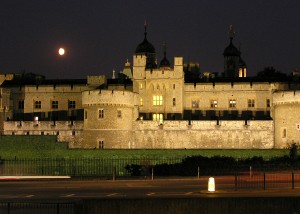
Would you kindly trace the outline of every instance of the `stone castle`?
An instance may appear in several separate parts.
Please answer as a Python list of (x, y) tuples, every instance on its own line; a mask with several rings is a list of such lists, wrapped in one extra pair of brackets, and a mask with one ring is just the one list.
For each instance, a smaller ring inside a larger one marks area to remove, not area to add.
[(221, 75), (209, 72), (200, 72), (198, 63), (184, 63), (183, 57), (174, 57), (173, 67), (167, 58), (166, 49), (162, 60), (158, 63), (155, 48), (148, 40), (145, 25), (144, 39), (137, 47), (133, 56), (133, 63), (126, 62), (123, 71), (111, 78), (103, 76), (87, 76), (87, 79), (65, 80), (48, 80), (41, 76), (29, 73), (17, 74), (0, 74), (0, 135), (56, 135), (58, 141), (68, 142), (70, 148), (113, 149), (139, 149), (143, 148), (152, 149), (158, 148), (165, 149), (200, 149), (207, 148), (230, 149), (248, 149), (252, 148), (263, 149), (284, 148), (289, 144), (299, 142), (300, 134), (300, 89), (299, 72), (295, 72), (289, 76), (277, 78), (271, 76), (262, 78), (256, 77), (247, 77), (247, 67), (241, 56), (241, 52), (233, 45), (233, 33), (230, 34), (229, 46), (223, 51), (224, 61), (224, 71)]

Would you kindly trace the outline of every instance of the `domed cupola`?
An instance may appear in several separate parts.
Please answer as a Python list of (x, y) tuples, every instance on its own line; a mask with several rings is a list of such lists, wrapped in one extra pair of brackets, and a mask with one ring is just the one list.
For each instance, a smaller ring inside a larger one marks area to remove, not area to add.
[(166, 44), (165, 43), (163, 44), (164, 48), (164, 58), (161, 60), (159, 68), (160, 67), (161, 68), (170, 67), (170, 63), (168, 59), (166, 57)]
[(240, 55), (240, 51), (234, 46), (232, 41), (235, 34), (235, 32), (232, 25), (231, 24), (229, 32), (230, 38), (230, 42), (229, 46), (226, 47), (223, 53), (224, 59), (224, 76), (227, 77), (238, 77), (239, 75), (239, 71)]
[(223, 53), (223, 56), (240, 56), (240, 51), (234, 46), (232, 42), (233, 38), (234, 37), (230, 37), (230, 42), (229, 46), (226, 47)]
[(156, 55), (155, 49), (153, 45), (147, 40), (147, 26), (146, 21), (144, 25), (145, 30), (144, 34), (144, 38), (143, 42), (138, 45), (135, 51), (135, 54), (141, 54), (146, 55), (147, 59), (146, 64), (146, 69), (152, 69), (157, 68)]

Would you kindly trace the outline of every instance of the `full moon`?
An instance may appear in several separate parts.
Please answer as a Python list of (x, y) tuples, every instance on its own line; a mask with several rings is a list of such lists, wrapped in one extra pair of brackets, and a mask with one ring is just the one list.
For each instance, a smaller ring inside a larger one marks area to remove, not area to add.
[(61, 56), (65, 54), (65, 49), (64, 48), (60, 48), (58, 51), (59, 55), (61, 55)]

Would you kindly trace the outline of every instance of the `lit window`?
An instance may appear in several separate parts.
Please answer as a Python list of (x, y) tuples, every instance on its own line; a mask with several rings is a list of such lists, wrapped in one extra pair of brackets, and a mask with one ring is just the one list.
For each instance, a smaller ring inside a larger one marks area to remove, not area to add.
[(160, 124), (164, 123), (163, 122), (163, 114), (153, 114), (153, 121), (159, 121)]
[(35, 109), (41, 109), (41, 101), (35, 101)]
[(255, 100), (253, 99), (248, 99), (248, 107), (250, 108), (255, 107)]
[(140, 89), (143, 89), (143, 85), (144, 84), (140, 83)]
[(24, 100), (20, 100), (18, 104), (19, 109), (24, 109)]
[(173, 106), (176, 106), (176, 98), (173, 98)]
[(270, 106), (270, 99), (266, 99), (266, 107), (269, 108)]
[(72, 109), (76, 108), (76, 101), (73, 101), (69, 100), (68, 103), (68, 108), (71, 109)]
[(153, 105), (156, 106), (161, 106), (163, 103), (163, 97), (161, 96), (153, 96)]
[(199, 100), (192, 100), (192, 108), (199, 108)]
[(143, 106), (143, 98), (140, 98), (140, 106)]
[(98, 118), (104, 118), (104, 110), (103, 109), (99, 109), (98, 112)]
[(217, 108), (218, 107), (218, 103), (217, 100), (211, 100), (210, 105), (211, 108)]
[(58, 101), (52, 101), (51, 105), (52, 109), (58, 109)]
[(234, 99), (230, 99), (229, 102), (229, 107), (231, 108), (235, 108), (236, 106), (236, 100)]
[(118, 118), (122, 118), (122, 111), (121, 110), (117, 110), (117, 116)]

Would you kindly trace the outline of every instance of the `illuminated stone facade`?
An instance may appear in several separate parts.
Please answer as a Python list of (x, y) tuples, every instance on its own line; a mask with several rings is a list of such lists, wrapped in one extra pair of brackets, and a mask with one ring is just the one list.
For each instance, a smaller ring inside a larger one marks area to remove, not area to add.
[[(6, 135), (57, 135), (58, 141), (68, 141), (71, 148), (110, 149), (140, 149), (144, 148), (177, 149), (181, 148), (192, 149), (209, 148), (232, 149), (241, 149), (255, 148), (262, 149), (283, 148), (292, 142), (299, 143), (300, 133), (300, 87), (299, 76), (295, 75), (282, 80), (260, 79), (246, 77), (246, 64), (241, 60), (239, 51), (232, 47), (232, 37), (229, 45), (224, 52), (224, 66), (229, 69), (221, 78), (207, 72), (200, 74), (194, 72), (188, 73), (182, 57), (174, 57), (172, 67), (167, 59), (165, 48), (163, 60), (158, 64), (154, 47), (148, 42), (145, 30), (145, 38), (138, 46), (133, 56), (132, 73), (129, 61), (126, 62), (124, 70), (117, 79), (108, 79), (104, 76), (89, 76), (84, 80), (47, 80), (40, 77), (29, 77), (30, 81), (26, 81), (20, 77), (6, 76), (0, 76), (1, 86), (0, 90), (1, 94), (0, 110), (1, 115), (0, 132)], [(227, 60), (231, 60), (232, 49), (235, 51), (234, 59), (229, 66)]]

